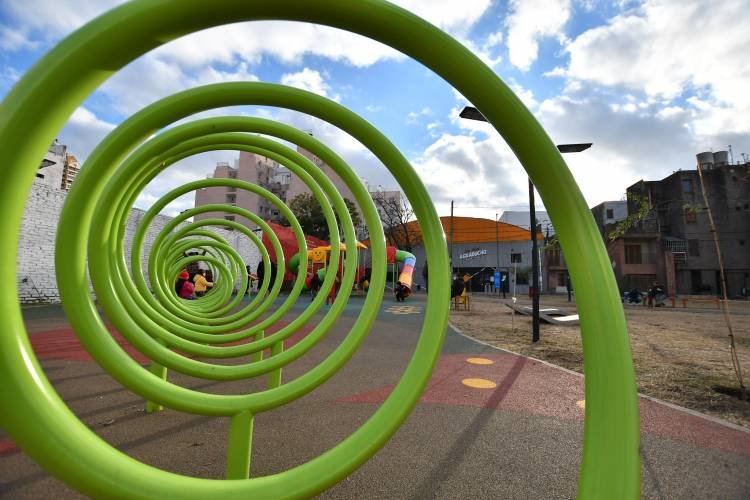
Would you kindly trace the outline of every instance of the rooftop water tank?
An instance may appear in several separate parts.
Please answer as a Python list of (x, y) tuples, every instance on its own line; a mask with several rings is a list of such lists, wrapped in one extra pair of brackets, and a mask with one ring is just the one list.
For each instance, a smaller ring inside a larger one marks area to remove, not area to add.
[(714, 166), (717, 167), (721, 166), (725, 166), (729, 164), (729, 155), (728, 151), (718, 151), (713, 154), (714, 160)]
[(696, 155), (698, 165), (699, 165), (703, 168), (713, 168), (714, 162), (714, 154), (711, 152), (701, 152)]

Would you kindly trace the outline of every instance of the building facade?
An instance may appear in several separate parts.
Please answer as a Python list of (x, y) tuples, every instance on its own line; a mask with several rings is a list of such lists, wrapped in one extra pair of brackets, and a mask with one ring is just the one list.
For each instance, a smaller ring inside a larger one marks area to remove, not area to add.
[(623, 200), (618, 201), (606, 201), (592, 208), (591, 210), (597, 225), (601, 234), (605, 236), (607, 226), (609, 226), (627, 218), (628, 214), (628, 206), (627, 201)]
[(74, 155), (66, 154), (65, 161), (63, 167), (60, 187), (65, 191), (69, 191), (80, 169), (80, 163)]
[[(724, 263), (728, 298), (748, 298), (750, 285), (750, 162), (732, 162), (727, 151), (701, 153), (696, 156), (704, 179), (702, 183), (698, 170), (680, 170), (658, 181), (640, 181), (627, 188), (627, 202), (605, 202), (593, 208), (592, 212), (605, 243), (620, 291), (625, 292), (635, 289), (646, 291), (655, 280), (664, 285), (669, 295), (720, 295), (722, 291), (719, 263), (702, 189), (704, 188), (711, 211)], [(562, 290), (561, 284), (567, 277), (567, 267), (559, 247), (552, 246), (545, 253), (548, 288)], [(618, 222), (631, 216), (627, 230), (618, 232), (614, 240), (611, 233), (616, 230)], [(622, 211), (622, 203), (627, 204), (627, 214)]]
[[(304, 156), (321, 169), (321, 170), (332, 182), (343, 198), (349, 199), (350, 201), (355, 202), (352, 191), (334, 171), (331, 167), (309, 151), (303, 148), (298, 146), (296, 151)], [(290, 201), (300, 194), (311, 193), (311, 191), (303, 181), (297, 175), (291, 175), (289, 184), (286, 190), (286, 199)]]
[[(239, 158), (232, 167), (228, 162), (218, 162), (211, 178), (238, 179), (262, 187), (277, 196), (286, 205), (298, 195), (312, 192), (301, 178), (273, 160), (257, 154), (241, 151)], [(211, 204), (228, 204), (246, 209), (263, 219), (278, 222), (284, 219), (278, 207), (264, 197), (252, 192), (226, 186), (215, 186), (200, 189), (195, 192), (195, 207)], [(298, 147), (297, 151), (308, 158), (328, 176), (343, 197), (355, 201), (352, 192), (334, 172), (330, 167), (305, 149)], [(207, 212), (195, 216), (196, 221), (217, 217), (238, 222), (252, 229), (258, 227), (247, 219), (232, 213), (224, 212)]]
[[(653, 252), (658, 256), (665, 252), (671, 255), (672, 263), (665, 257), (661, 274), (667, 277), (674, 274), (674, 286), (676, 294), (721, 294), (721, 282), (719, 264), (702, 190), (704, 188), (713, 219), (724, 262), (728, 298), (747, 296), (747, 289), (750, 284), (750, 162), (730, 163), (728, 151), (720, 151), (715, 153), (708, 152), (697, 154), (697, 161), (701, 168), (703, 180), (702, 184), (697, 170), (678, 171), (659, 181), (640, 181), (628, 188), (629, 210), (633, 213), (645, 203), (649, 208), (647, 215), (635, 229), (635, 233), (654, 235)], [(631, 260), (639, 260), (634, 253)]]
[[(440, 218), (446, 238), (454, 276), (470, 276), (470, 287), (473, 292), (480, 292), (488, 289), (503, 290), (507, 293), (527, 294), (531, 279), (532, 245), (529, 230), (514, 225), (488, 219), (468, 217), (447, 217)], [(410, 250), (416, 257), (414, 280), (415, 284), (424, 284), (424, 268), (427, 263), (423, 244), (412, 245)], [(496, 269), (500, 274), (501, 280), (500, 287), (495, 286), (493, 279)], [(409, 223), (418, 227), (418, 223), (413, 221)], [(542, 236), (538, 235), (541, 248)], [(391, 242), (400, 247), (399, 242)]]
[(67, 146), (55, 139), (46, 152), (37, 172), (35, 182), (38, 184), (54, 189), (60, 189), (63, 185), (63, 172), (65, 167), (67, 152)]
[(65, 191), (69, 191), (80, 168), (80, 163), (74, 155), (68, 153), (68, 147), (55, 139), (48, 149), (39, 167), (36, 175), (35, 184), (45, 186), (52, 189), (61, 189)]

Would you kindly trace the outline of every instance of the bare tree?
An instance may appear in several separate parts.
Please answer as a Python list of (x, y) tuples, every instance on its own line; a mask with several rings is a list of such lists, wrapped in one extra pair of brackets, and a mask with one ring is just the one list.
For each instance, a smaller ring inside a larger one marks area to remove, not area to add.
[(414, 212), (406, 199), (402, 196), (387, 196), (385, 192), (381, 192), (373, 193), (373, 200), (378, 210), (384, 229), (386, 239), (389, 243), (409, 252), (423, 241), (419, 226), (414, 217)]

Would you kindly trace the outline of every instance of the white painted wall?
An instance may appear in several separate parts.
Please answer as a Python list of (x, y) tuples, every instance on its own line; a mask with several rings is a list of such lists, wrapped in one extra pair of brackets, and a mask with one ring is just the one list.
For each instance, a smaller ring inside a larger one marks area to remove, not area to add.
[[(21, 303), (60, 303), (60, 298), (55, 275), (54, 252), (55, 239), (60, 215), (67, 193), (58, 187), (49, 187), (39, 183), (35, 183), (27, 200), (21, 231), (17, 257), (17, 275), (16, 280)], [(215, 228), (210, 228), (227, 240), (238, 252), (246, 263), (255, 269), (260, 259), (260, 252), (242, 233)], [(144, 211), (137, 209), (132, 209), (126, 229), (126, 258), (129, 263), (130, 253), (130, 245), (137, 225), (143, 217)], [(172, 219), (164, 216), (157, 216), (146, 235), (144, 256), (146, 256), (157, 234)], [(144, 271), (148, 265), (144, 258), (143, 265)]]

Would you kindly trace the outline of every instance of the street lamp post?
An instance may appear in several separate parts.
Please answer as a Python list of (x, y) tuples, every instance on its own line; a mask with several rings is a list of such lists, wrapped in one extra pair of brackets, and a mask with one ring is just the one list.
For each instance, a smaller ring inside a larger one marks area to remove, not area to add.
[[(534, 186), (530, 178), (529, 181), (530, 226), (532, 246), (532, 277), (533, 281), (532, 294), (532, 338), (533, 342), (537, 342), (539, 338), (539, 262), (535, 212), (534, 190)], [(561, 153), (571, 153), (583, 151), (591, 147), (592, 143), (580, 143), (576, 144), (564, 144), (556, 146)], [(459, 115), (461, 118), (487, 122), (486, 118), (474, 107), (466, 106)]]
[(496, 213), (495, 221), (496, 231), (496, 266), (495, 271), (493, 274), (493, 280), (496, 287), (498, 295), (500, 294), (500, 260), (499, 237), (499, 224), (498, 220), (500, 215)]
[(530, 233), (532, 245), (532, 286), (531, 290), (532, 306), (532, 341), (537, 342), (540, 336), (539, 332), (540, 328), (539, 307), (539, 263), (537, 233), (537, 224), (535, 214), (535, 208), (534, 185), (529, 177), (528, 183), (529, 193), (530, 221)]

